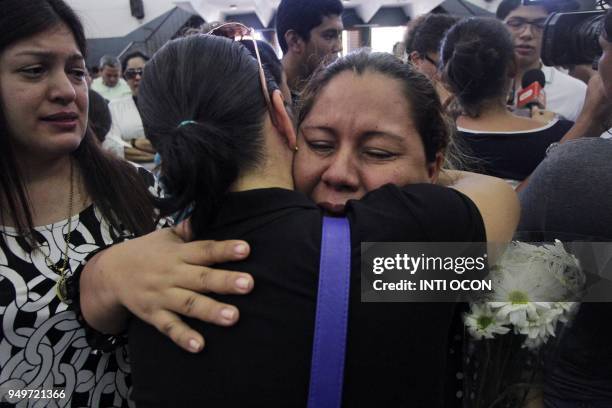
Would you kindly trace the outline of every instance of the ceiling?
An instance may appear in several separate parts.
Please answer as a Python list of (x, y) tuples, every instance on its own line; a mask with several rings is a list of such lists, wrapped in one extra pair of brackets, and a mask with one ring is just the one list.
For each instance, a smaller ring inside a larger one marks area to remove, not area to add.
[[(177, 6), (191, 13), (198, 14), (206, 21), (224, 21), (228, 16), (241, 15), (248, 15), (258, 19), (262, 27), (270, 27), (280, 0), (143, 0), (145, 13), (145, 18), (140, 20), (133, 17), (130, 11), (130, 0), (66, 0), (76, 10), (83, 20), (88, 38), (114, 38), (124, 36), (138, 29), (146, 27), (146, 24)], [(430, 11), (443, 2), (445, 6), (451, 3), (456, 6), (456, 12), (464, 12), (473, 5), (493, 12), (500, 0), (423, 0), (349, 0), (343, 2), (346, 8), (352, 10), (348, 14), (353, 16), (362, 23), (370, 24), (372, 19), (382, 7), (399, 7), (405, 15), (410, 18)]]
[[(190, 12), (200, 15), (206, 21), (223, 21), (227, 15), (245, 14), (255, 13), (263, 25), (267, 27), (273, 19), (275, 10), (278, 6), (281, 0), (190, 0), (186, 1), (173, 1), (176, 5)], [(407, 16), (413, 16), (426, 13), (441, 4), (444, 0), (344, 0), (343, 3), (346, 8), (353, 8), (360, 18), (365, 22), (369, 22), (381, 7), (402, 7)], [(477, 1), (471, 0), (472, 3), (491, 3), (491, 1)]]

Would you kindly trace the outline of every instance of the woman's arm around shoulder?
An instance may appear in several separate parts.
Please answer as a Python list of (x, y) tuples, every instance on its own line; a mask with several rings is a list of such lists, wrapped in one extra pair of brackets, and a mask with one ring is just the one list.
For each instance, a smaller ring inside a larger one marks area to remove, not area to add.
[(201, 293), (245, 294), (251, 291), (254, 285), (252, 277), (248, 274), (210, 268), (213, 264), (240, 260), (246, 258), (249, 252), (248, 244), (242, 241), (197, 241), (185, 243), (185, 234), (181, 229), (182, 224), (175, 228), (166, 228), (113, 246), (99, 253), (85, 265), (80, 278), (80, 305), (83, 316), (89, 325), (100, 332), (114, 334), (124, 331), (129, 312), (155, 327), (184, 349), (194, 353), (200, 351), (205, 344), (202, 335), (185, 324), (179, 316), (186, 316), (225, 326), (233, 325), (238, 319), (238, 310), (233, 306), (220, 303)]
[(507, 242), (511, 240), (514, 234), (520, 218), (520, 205), (516, 192), (504, 181), (494, 177), (468, 172), (449, 170), (442, 170), (438, 183), (461, 192), (473, 201), (482, 216), (485, 227), (488, 242)]

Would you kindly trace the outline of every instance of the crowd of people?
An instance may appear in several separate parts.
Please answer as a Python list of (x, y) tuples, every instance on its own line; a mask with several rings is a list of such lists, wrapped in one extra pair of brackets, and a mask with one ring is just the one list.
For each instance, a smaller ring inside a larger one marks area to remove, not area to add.
[[(8, 399), (8, 390), (64, 390), (60, 397), (47, 399), (44, 406), (76, 407), (305, 406), (309, 393), (324, 216), (346, 217), (350, 226), (350, 286), (342, 404), (346, 407), (369, 406), (468, 407), (473, 403), (461, 388), (463, 339), (457, 329), (464, 309), (461, 303), (361, 303), (361, 242), (509, 242), (518, 230), (575, 234), (609, 242), (612, 238), (608, 193), (611, 141), (600, 137), (612, 116), (612, 12), (606, 13), (601, 31), (599, 71), (586, 83), (540, 61), (544, 20), (559, 7), (555, 1), (524, 6), (520, 0), (502, 0), (496, 18), (462, 18), (434, 13), (415, 19), (407, 29), (405, 62), (393, 55), (362, 50), (340, 57), (343, 5), (340, 0), (281, 0), (277, 14), (277, 35), (283, 58), (240, 23), (213, 24), (169, 42), (151, 57), (139, 52), (100, 60), (99, 77), (92, 81), (85, 66), (86, 42), (81, 20), (63, 0), (5, 0), (0, 39), (0, 350), (0, 396), (19, 407), (41, 406), (32, 396)], [(532, 407), (612, 407), (612, 350), (606, 318), (612, 315), (607, 304), (581, 306), (573, 329), (545, 365), (543, 390)], [(534, 69), (544, 71), (546, 109), (521, 110), (518, 98), (525, 74)]]

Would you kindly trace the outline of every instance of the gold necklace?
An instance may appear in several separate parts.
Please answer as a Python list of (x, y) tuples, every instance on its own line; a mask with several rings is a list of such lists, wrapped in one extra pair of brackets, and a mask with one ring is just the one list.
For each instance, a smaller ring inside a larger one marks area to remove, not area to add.
[(72, 228), (73, 197), (74, 193), (74, 172), (73, 165), (71, 162), (70, 175), (70, 192), (69, 199), (68, 222), (68, 233), (67, 235), (64, 256), (61, 267), (57, 267), (49, 257), (43, 253), (47, 267), (53, 270), (61, 276), (55, 284), (55, 291), (58, 298), (62, 303), (67, 303), (68, 299), (67, 281), (66, 276), (66, 271), (68, 268), (70, 243)]

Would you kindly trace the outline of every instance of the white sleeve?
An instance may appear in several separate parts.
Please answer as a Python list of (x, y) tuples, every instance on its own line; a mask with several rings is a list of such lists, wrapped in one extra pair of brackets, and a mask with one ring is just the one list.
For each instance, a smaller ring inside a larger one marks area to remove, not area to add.
[(121, 139), (114, 135), (109, 131), (106, 136), (104, 141), (102, 144), (103, 149), (110, 152), (114, 155), (122, 159), (126, 158), (125, 157), (125, 148), (126, 144)]
[(123, 141), (121, 133), (121, 129), (118, 123), (119, 119), (117, 113), (116, 104), (112, 102), (108, 105), (110, 111), (112, 124), (111, 123), (111, 128), (107, 134), (104, 141), (102, 145), (104, 149), (109, 151), (118, 157), (125, 159), (124, 147), (130, 147), (130, 145)]

